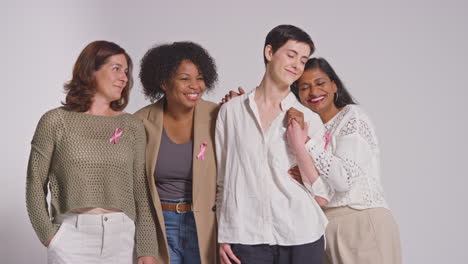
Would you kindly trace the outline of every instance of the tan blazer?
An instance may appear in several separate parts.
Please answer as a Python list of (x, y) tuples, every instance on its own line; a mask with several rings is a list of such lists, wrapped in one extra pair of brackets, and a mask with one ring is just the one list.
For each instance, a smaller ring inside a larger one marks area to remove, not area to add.
[[(192, 166), (193, 184), (192, 198), (194, 214), (198, 236), (198, 242), (200, 251), (201, 263), (206, 264), (217, 263), (217, 248), (216, 217), (214, 209), (216, 189), (216, 166), (214, 140), (215, 128), (216, 119), (219, 107), (213, 103), (202, 100), (196, 106), (194, 115), (193, 168)], [(157, 229), (159, 252), (158, 263), (169, 264), (170, 262), (169, 254), (164, 221), (160, 200), (156, 187), (154, 175), (157, 157), (158, 156), (163, 126), (163, 108), (165, 99), (162, 99), (157, 102), (141, 109), (134, 114), (143, 121), (146, 131), (147, 136), (146, 159), (146, 171), (152, 199), (157, 217), (156, 223)], [(203, 142), (207, 142), (207, 148), (205, 152), (205, 160), (195, 158), (200, 151), (200, 146)]]

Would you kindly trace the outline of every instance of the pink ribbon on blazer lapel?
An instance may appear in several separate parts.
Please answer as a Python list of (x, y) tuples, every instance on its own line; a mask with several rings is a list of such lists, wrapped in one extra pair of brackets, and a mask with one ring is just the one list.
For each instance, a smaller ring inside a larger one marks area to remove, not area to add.
[(327, 132), (324, 136), (325, 138), (325, 144), (324, 149), (326, 150), (331, 140), (330, 141), (330, 136)]
[(114, 132), (114, 134), (109, 140), (109, 142), (114, 142), (112, 143), (116, 144), (118, 143), (118, 139), (123, 133), (123, 129), (121, 128), (116, 128)]
[(204, 142), (200, 144), (200, 151), (197, 155), (196, 157), (197, 159), (202, 158), (200, 159), (205, 160), (205, 153), (207, 146), (207, 142)]

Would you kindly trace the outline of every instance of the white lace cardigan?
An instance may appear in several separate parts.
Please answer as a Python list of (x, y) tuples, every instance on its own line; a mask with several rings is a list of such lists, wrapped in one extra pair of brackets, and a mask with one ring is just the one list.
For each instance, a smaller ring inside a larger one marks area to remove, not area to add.
[(314, 186), (313, 190), (315, 195), (323, 197), (330, 201), (326, 207), (350, 206), (355, 209), (365, 209), (379, 207), (388, 208), (384, 195), (380, 177), (379, 158), (379, 150), (376, 136), (372, 125), (368, 117), (361, 107), (356, 105), (347, 105), (329, 121), (325, 124), (326, 136), (328, 138), (323, 145), (311, 144), (307, 144), (309, 152), (313, 157), (321, 176), (328, 184)]

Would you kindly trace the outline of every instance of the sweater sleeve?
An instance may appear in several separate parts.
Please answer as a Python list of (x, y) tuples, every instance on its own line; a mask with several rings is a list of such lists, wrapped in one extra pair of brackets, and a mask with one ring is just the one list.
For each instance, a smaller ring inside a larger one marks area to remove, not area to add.
[(149, 190), (149, 186), (146, 178), (145, 167), (146, 134), (142, 123), (139, 119), (136, 129), (135, 136), (135, 152), (133, 165), (134, 167), (134, 192), (136, 211), (136, 218), (135, 222), (136, 230), (136, 249), (137, 257), (150, 256), (157, 258), (158, 254), (158, 249), (156, 219), (154, 208), (151, 203), (151, 198)]
[[(335, 133), (328, 143), (324, 140), (317, 137), (310, 141), (307, 147), (309, 152), (314, 158), (320, 173), (333, 189), (337, 192), (344, 192), (348, 191), (355, 180), (364, 174), (369, 162), (372, 158), (373, 152), (377, 145), (375, 136), (369, 124), (366, 120), (354, 115), (342, 121), (346, 123)], [(324, 145), (329, 145), (326, 149)]]
[(56, 111), (52, 110), (42, 116), (38, 124), (31, 143), (31, 150), (28, 163), (26, 185), (26, 204), (29, 217), (33, 227), (38, 237), (42, 244), (46, 245), (48, 239), (54, 235), (57, 231), (59, 227), (52, 223), (48, 208), (47, 198), (50, 166), (52, 162), (55, 148), (60, 136), (63, 126), (60, 115)]

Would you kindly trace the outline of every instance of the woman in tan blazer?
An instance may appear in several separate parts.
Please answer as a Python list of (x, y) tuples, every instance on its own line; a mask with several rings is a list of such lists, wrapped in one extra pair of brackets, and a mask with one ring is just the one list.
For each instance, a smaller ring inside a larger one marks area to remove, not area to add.
[(141, 62), (140, 77), (145, 95), (154, 103), (139, 110), (135, 115), (143, 121), (147, 136), (146, 159), (146, 171), (153, 203), (157, 217), (159, 263), (216, 263), (217, 242), (216, 237), (215, 197), (216, 189), (216, 166), (214, 148), (214, 131), (218, 105), (200, 99), (205, 90), (212, 89), (217, 79), (215, 63), (205, 49), (195, 43), (187, 42), (177, 42), (172, 44), (155, 46), (146, 53)]

